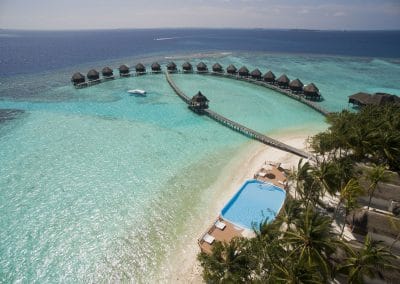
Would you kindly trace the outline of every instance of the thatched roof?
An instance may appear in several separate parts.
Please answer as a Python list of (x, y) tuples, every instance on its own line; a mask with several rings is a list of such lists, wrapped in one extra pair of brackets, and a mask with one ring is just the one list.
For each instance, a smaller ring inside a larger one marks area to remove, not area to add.
[[(365, 209), (360, 209), (349, 214), (346, 220), (347, 223), (354, 226), (354, 232), (361, 234), (365, 234), (369, 232), (373, 232), (377, 234), (389, 237), (394, 238), (398, 235), (398, 229), (400, 225), (400, 219), (393, 216), (388, 215), (372, 211), (368, 211)], [(393, 226), (394, 223), (397, 226)]]
[(104, 67), (102, 70), (102, 75), (105, 76), (112, 76), (113, 74), (113, 70), (109, 67)]
[(270, 82), (274, 82), (276, 77), (274, 73), (272, 71), (268, 71), (263, 77), (264, 81)]
[(293, 80), (289, 83), (289, 85), (290, 89), (295, 91), (299, 91), (303, 90), (303, 88), (304, 84), (299, 80), (301, 79), (295, 79)]
[(287, 76), (286, 74), (283, 74), (276, 80), (279, 85), (285, 85), (287, 86), (289, 84), (290, 80)]
[(238, 74), (241, 76), (247, 76), (249, 75), (249, 71), (247, 67), (243, 66), (238, 70)]
[(237, 68), (232, 64), (231, 64), (227, 67), (226, 71), (227, 69), (227, 73), (231, 74), (235, 74), (237, 72)]
[(319, 89), (316, 87), (314, 83), (311, 83), (307, 85), (303, 88), (304, 93), (313, 94), (317, 94), (319, 93)]
[(261, 71), (258, 69), (253, 70), (250, 74), (251, 76), (251, 77), (256, 79), (260, 79), (262, 75)]
[(151, 69), (154, 71), (159, 71), (161, 70), (161, 66), (158, 62), (154, 62), (153, 64), (152, 62)]
[(91, 69), (87, 74), (87, 78), (90, 80), (95, 80), (99, 79), (99, 72), (94, 69)]
[(218, 63), (215, 63), (212, 67), (213, 72), (221, 72), (223, 71), (223, 67)]
[(206, 102), (210, 102), (209, 101), (206, 96), (205, 96), (199, 91), (196, 95), (192, 97), (192, 102), (202, 103)]
[(197, 70), (200, 71), (206, 71), (208, 70), (207, 65), (203, 62), (201, 62), (197, 64)]
[(167, 65), (167, 70), (173, 71), (171, 70), (176, 70), (177, 67), (175, 63), (173, 62), (169, 62)]
[(136, 72), (146, 72), (146, 67), (141, 63), (137, 63), (139, 64), (136, 64), (135, 68)]
[(120, 74), (125, 74), (129, 73), (129, 68), (128, 66), (123, 64), (123, 65), (120, 66), (119, 69)]
[(375, 93), (370, 97), (369, 104), (376, 105), (382, 105), (390, 103), (400, 103), (400, 97), (397, 97), (397, 96), (385, 93)]
[(185, 71), (191, 71), (193, 69), (191, 64), (190, 62), (186, 62), (182, 64), (182, 69)]
[(400, 104), (400, 97), (393, 95), (385, 93), (376, 93), (372, 95), (367, 93), (360, 92), (349, 96), (349, 101), (347, 102), (361, 106), (370, 105), (383, 105), (388, 103), (393, 104)]
[(85, 76), (79, 72), (75, 72), (71, 78), (71, 81), (75, 84), (77, 84), (85, 82)]

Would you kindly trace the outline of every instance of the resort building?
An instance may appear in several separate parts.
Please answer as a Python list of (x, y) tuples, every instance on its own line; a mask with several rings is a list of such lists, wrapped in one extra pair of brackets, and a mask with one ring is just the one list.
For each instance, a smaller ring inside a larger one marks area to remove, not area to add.
[(223, 73), (223, 68), (219, 63), (215, 63), (212, 67), (212, 71), (218, 73)]
[(128, 66), (126, 65), (121, 65), (119, 68), (119, 70), (120, 76), (124, 77), (125, 76), (129, 76), (130, 71)]
[(237, 68), (232, 64), (231, 64), (227, 67), (226, 72), (231, 75), (235, 75), (237, 72)]
[(272, 83), (271, 84), (275, 83), (275, 78), (276, 78), (275, 74), (271, 71), (269, 71), (263, 76), (263, 80), (268, 83)]
[(113, 78), (113, 70), (109, 67), (104, 67), (102, 70), (102, 76), (107, 79), (112, 78)]
[(194, 111), (198, 113), (201, 113), (203, 110), (208, 108), (208, 103), (209, 101), (206, 96), (205, 96), (199, 91), (195, 96), (194, 95), (190, 101), (189, 108)]
[(293, 80), (289, 83), (289, 87), (292, 92), (297, 93), (302, 93), (303, 91), (303, 86), (304, 86), (302, 82), (298, 79), (294, 79), (296, 80)]
[(138, 63), (137, 65), (136, 63), (135, 70), (137, 74), (142, 74), (146, 73), (146, 68), (142, 63)]
[(248, 77), (249, 75), (249, 71), (247, 67), (244, 66), (242, 67), (238, 70), (238, 75), (241, 77)]
[(280, 86), (282, 88), (288, 88), (289, 86), (290, 79), (288, 78), (286, 74), (282, 74), (276, 81), (279, 87)]
[(321, 97), (319, 91), (319, 90), (315, 85), (314, 83), (310, 83), (303, 88), (303, 92), (306, 99), (316, 100), (317, 99), (319, 100)]
[(99, 72), (94, 69), (92, 69), (87, 73), (87, 77), (89, 81), (94, 81), (99, 79)]
[(253, 70), (250, 74), (252, 78), (252, 79), (259, 80), (261, 79), (262, 74), (260, 70), (258, 69), (254, 69), (256, 70)]
[(153, 64), (152, 62), (151, 69), (153, 73), (158, 73), (162, 71), (161, 66), (158, 62), (154, 62)]
[(173, 72), (177, 72), (177, 66), (174, 62), (170, 62), (167, 64), (167, 68), (168, 72), (172, 73)]
[(400, 97), (393, 95), (385, 93), (380, 93), (370, 94), (362, 92), (360, 92), (353, 95), (349, 96), (349, 100), (348, 102), (353, 104), (354, 105), (362, 107), (368, 105), (378, 105), (378, 106), (391, 103), (392, 104), (399, 104), (400, 106)]
[(74, 73), (71, 79), (71, 81), (75, 86), (77, 85), (85, 82), (85, 76), (79, 72), (75, 72), (77, 73)]
[(193, 68), (190, 62), (186, 62), (182, 64), (182, 69), (184, 73), (189, 73), (193, 72)]
[(201, 62), (197, 64), (197, 72), (208, 72), (208, 70), (207, 65), (203, 62)]

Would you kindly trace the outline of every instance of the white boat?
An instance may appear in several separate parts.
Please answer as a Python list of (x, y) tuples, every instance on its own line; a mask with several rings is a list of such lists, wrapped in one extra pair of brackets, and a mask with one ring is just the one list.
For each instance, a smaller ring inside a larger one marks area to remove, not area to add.
[(145, 90), (137, 89), (134, 89), (126, 91), (131, 94), (144, 95), (146, 94), (146, 91)]

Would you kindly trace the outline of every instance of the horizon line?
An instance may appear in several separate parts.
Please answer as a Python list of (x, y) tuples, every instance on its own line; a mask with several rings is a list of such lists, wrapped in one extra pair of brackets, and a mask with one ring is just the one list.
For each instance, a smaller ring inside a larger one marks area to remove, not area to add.
[(288, 31), (308, 31), (341, 32), (362, 32), (385, 31), (400, 31), (400, 28), (392, 29), (388, 28), (376, 29), (327, 29), (297, 28), (273, 28), (251, 27), (152, 27), (132, 28), (88, 28), (78, 29), (74, 28), (70, 29), (49, 29), (11, 28), (0, 28), (0, 32), (5, 30), (10, 31), (30, 31), (34, 32), (36, 31), (40, 32), (53, 31), (61, 31), (65, 32), (70, 31), (78, 31), (76, 32), (85, 31), (106, 31), (129, 30), (174, 30), (178, 29), (183, 30), (242, 30), (265, 30)]

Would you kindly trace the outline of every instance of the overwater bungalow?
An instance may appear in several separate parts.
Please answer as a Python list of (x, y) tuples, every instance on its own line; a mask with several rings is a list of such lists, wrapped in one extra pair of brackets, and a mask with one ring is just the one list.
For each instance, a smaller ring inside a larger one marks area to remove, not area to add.
[(120, 66), (119, 69), (120, 76), (129, 76), (130, 71), (128, 66), (123, 64), (123, 65)]
[(287, 76), (286, 74), (282, 74), (276, 81), (278, 85), (282, 88), (288, 88), (289, 86), (290, 80)]
[(232, 64), (231, 64), (227, 67), (226, 71), (228, 74), (233, 75), (237, 73), (237, 68)]
[(151, 68), (153, 73), (158, 73), (162, 71), (161, 66), (158, 62), (154, 62), (153, 64), (152, 62)]
[(208, 108), (208, 103), (209, 101), (206, 96), (204, 96), (200, 91), (194, 96), (193, 96), (190, 102), (189, 108), (196, 112), (201, 113), (203, 110)]
[(71, 82), (75, 85), (77, 85), (85, 82), (85, 76), (79, 72), (75, 72), (71, 78)]
[(299, 93), (303, 92), (303, 90), (304, 84), (300, 81), (301, 80), (297, 78), (297, 79), (292, 80), (289, 84), (289, 86), (290, 90), (291, 90), (295, 93)]
[(207, 65), (203, 62), (201, 62), (197, 64), (197, 71), (200, 72), (207, 72), (208, 70)]
[(258, 69), (254, 69), (256, 70), (253, 70), (250, 74), (253, 79), (260, 80), (262, 75), (261, 71)]
[(219, 63), (215, 63), (212, 67), (212, 71), (218, 73), (223, 73), (223, 68)]
[(388, 103), (395, 104), (399, 104), (400, 106), (400, 98), (394, 95), (389, 94), (385, 93), (380, 93), (370, 94), (362, 92), (360, 92), (349, 96), (349, 100), (348, 102), (361, 107), (368, 105), (383, 105)]
[(319, 89), (316, 87), (314, 83), (310, 83), (303, 88), (303, 92), (306, 99), (312, 99), (310, 100), (320, 99), (321, 95), (320, 97)]
[(138, 63), (137, 65), (136, 63), (135, 69), (136, 73), (141, 74), (146, 73), (146, 68), (142, 63)]
[(87, 73), (87, 77), (89, 81), (91, 81), (98, 80), (99, 78), (99, 72), (94, 69), (92, 69)]
[(170, 62), (167, 64), (167, 68), (168, 72), (176, 72), (177, 70), (177, 66), (174, 62)]
[(275, 81), (276, 76), (275, 75), (272, 71), (269, 71), (263, 76), (263, 80), (266, 82), (273, 84)]
[(248, 77), (249, 75), (249, 71), (247, 67), (243, 66), (238, 70), (238, 72), (239, 76), (244, 77)]
[(182, 68), (183, 72), (188, 73), (192, 72), (193, 70), (193, 68), (190, 62), (186, 62), (182, 64)]
[(113, 78), (113, 70), (109, 67), (104, 67), (102, 70), (102, 76), (107, 79)]

